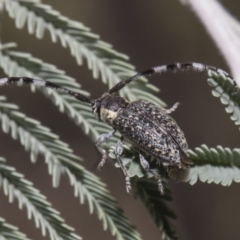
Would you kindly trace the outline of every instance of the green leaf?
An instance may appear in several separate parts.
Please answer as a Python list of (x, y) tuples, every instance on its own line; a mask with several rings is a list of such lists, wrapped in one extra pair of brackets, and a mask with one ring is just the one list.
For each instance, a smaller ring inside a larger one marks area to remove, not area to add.
[(229, 186), (233, 182), (240, 182), (240, 149), (236, 148), (235, 149), (223, 148), (222, 146), (218, 146), (215, 148), (209, 148), (205, 145), (201, 145), (201, 147), (196, 148), (195, 151), (189, 150), (189, 155), (195, 165), (190, 169), (189, 177), (187, 181), (192, 185), (196, 183), (198, 179), (203, 182), (220, 184), (224, 186)]
[[(150, 174), (146, 174), (143, 170), (139, 163), (139, 153), (132, 149), (128, 145), (124, 145), (124, 150), (122, 158), (124, 166), (128, 169), (128, 173), (130, 177), (134, 177), (132, 182), (134, 191), (136, 196), (139, 197), (146, 207), (149, 213), (159, 230), (161, 234), (163, 240), (173, 240), (178, 239), (176, 231), (171, 222), (171, 219), (175, 219), (176, 217), (175, 213), (167, 206), (167, 201), (172, 201), (172, 194), (168, 187), (166, 179), (163, 183), (165, 195), (161, 196), (158, 188), (156, 180), (151, 178), (153, 176)], [(111, 158), (117, 158), (113, 154), (114, 149), (112, 148), (108, 151)], [(161, 176), (166, 176), (164, 169), (159, 169), (161, 173)], [(115, 164), (116, 166), (120, 168), (119, 164)], [(148, 176), (150, 178), (145, 178)]]
[(82, 205), (86, 199), (90, 209), (90, 213), (96, 212), (99, 218), (103, 223), (104, 230), (109, 229), (116, 239), (123, 240), (133, 239), (140, 240), (140, 236), (125, 216), (123, 212), (118, 205), (116, 201), (110, 194), (105, 185), (101, 182), (99, 178), (89, 172), (80, 165), (75, 162), (79, 158), (72, 153), (72, 150), (68, 147), (66, 143), (61, 142), (56, 135), (52, 133), (48, 128), (41, 126), (38, 121), (28, 118), (17, 110), (17, 106), (12, 104), (6, 103), (4, 97), (0, 97), (0, 119), (4, 131), (11, 134), (15, 139), (19, 139), (27, 151), (30, 151), (32, 161), (35, 162), (39, 153), (45, 157), (45, 161), (48, 166), (49, 174), (51, 174), (53, 178), (53, 184), (55, 187), (59, 185), (60, 178), (62, 174), (66, 174), (68, 177), (71, 185), (74, 189), (74, 196), (79, 198)]
[[(40, 79), (48, 80), (54, 83), (59, 84), (63, 86), (87, 96), (89, 93), (80, 89), (80, 85), (72, 78), (66, 75), (65, 75), (64, 71), (58, 69), (53, 65), (48, 64), (44, 63), (39, 59), (33, 58), (30, 54), (26, 53), (18, 52), (15, 49), (15, 44), (10, 43), (3, 45), (0, 55), (0, 66), (8, 76), (23, 76), (35, 78)], [(77, 125), (80, 125), (84, 132), (88, 135), (94, 139), (96, 139), (99, 134), (97, 130), (94, 128), (95, 124), (99, 124), (97, 120), (92, 113), (90, 105), (80, 102), (73, 98), (51, 89), (41, 89), (54, 103), (58, 107), (60, 111), (66, 113), (69, 117), (75, 121)], [(102, 132), (107, 132), (110, 128), (104, 124), (100, 124)], [(34, 85), (32, 89), (35, 90)]]
[[(45, 75), (44, 79), (49, 79), (55, 83), (59, 83), (59, 79), (68, 78), (62, 72), (54, 67), (54, 66), (43, 63), (38, 59), (32, 58), (31, 55), (17, 52), (11, 50), (12, 45), (8, 44), (4, 46), (3, 51), (2, 58), (0, 54), (0, 66), (3, 66), (5, 71), (8, 73), (9, 69), (11, 69), (14, 77), (18, 72), (23, 71), (18, 69), (24, 69), (27, 76), (31, 76), (38, 77), (34, 74), (36, 74), (40, 76)], [(53, 96), (58, 99), (57, 101), (59, 104), (62, 100), (62, 105), (70, 106), (73, 113), (73, 115), (69, 117), (81, 115), (85, 122), (81, 125), (83, 129), (87, 134), (91, 136), (91, 132), (95, 132), (94, 136), (96, 136), (95, 140), (100, 134), (105, 133), (110, 131), (110, 128), (104, 124), (98, 122), (93, 115), (89, 106), (83, 104), (70, 97), (66, 96), (54, 91), (50, 91), (50, 96), (54, 95)], [(135, 176), (142, 177), (144, 176), (141, 166), (139, 165), (138, 156), (137, 154), (128, 148), (128, 150), (125, 145), (124, 155), (128, 155), (129, 169), (129, 173), (131, 177)], [(116, 145), (117, 138), (115, 135), (107, 145), (108, 146)], [(60, 83), (64, 86), (68, 87), (69, 83), (67, 81), (63, 81)], [(89, 132), (84, 128), (91, 129)], [(48, 77), (52, 74), (55, 77)], [(63, 110), (67, 108), (68, 107), (64, 107)]]
[(239, 126), (240, 124), (240, 89), (236, 87), (236, 85), (234, 81), (223, 74), (219, 74), (215, 72), (211, 71), (209, 71), (209, 75), (208, 84), (213, 88), (212, 92), (213, 96), (220, 98), (221, 104), (225, 105), (225, 109), (226, 111), (230, 116), (231, 120), (233, 120), (235, 124), (235, 125)]
[[(39, 38), (42, 38), (45, 30), (49, 31), (52, 41), (55, 42), (59, 39), (63, 47), (68, 47), (79, 64), (82, 64), (84, 58), (86, 59), (89, 69), (92, 70), (94, 78), (98, 78), (101, 76), (102, 81), (110, 87), (111, 87), (121, 80), (132, 76), (136, 73), (133, 66), (128, 61), (128, 57), (114, 50), (111, 45), (100, 40), (98, 36), (90, 31), (90, 29), (86, 27), (81, 23), (69, 19), (53, 9), (48, 5), (42, 4), (41, 1), (31, 0), (4, 0), (6, 10), (7, 10), (11, 18), (15, 19), (16, 27), (21, 28), (28, 24), (28, 29), (29, 33), (34, 34)], [(121, 92), (121, 94), (131, 100), (138, 98), (153, 102), (159, 105), (164, 105), (164, 103), (153, 95), (151, 93), (158, 91), (158, 89), (150, 84), (148, 84), (146, 78), (140, 78), (137, 83), (133, 83), (126, 87)]]
[(3, 240), (30, 240), (30, 239), (26, 237), (26, 235), (18, 231), (18, 228), (15, 227), (7, 223), (6, 222), (3, 218), (0, 217), (0, 239)]
[(165, 201), (168, 200), (172, 200), (171, 192), (170, 191), (167, 187), (166, 183), (164, 183), (164, 187), (165, 195), (161, 196), (158, 189), (156, 181), (153, 179), (146, 179), (143, 178), (139, 179), (134, 179), (135, 188), (136, 192), (136, 195), (139, 196), (145, 205), (151, 216), (158, 227), (161, 234), (162, 239), (165, 240), (173, 240), (178, 239), (177, 236), (176, 232), (172, 224), (170, 219), (174, 219), (177, 217), (176, 216), (172, 210), (166, 205)]
[(141, 239), (140, 235), (136, 231), (132, 226), (124, 215), (122, 210), (118, 207), (115, 200), (106, 189), (105, 185), (101, 183), (97, 177), (84, 169), (79, 170), (79, 166), (71, 162), (65, 162), (63, 170), (66, 173), (70, 180), (70, 184), (74, 187), (75, 191), (75, 196), (79, 197), (81, 202), (83, 202), (84, 196), (87, 198), (90, 209), (90, 213), (96, 211), (100, 220), (102, 220), (105, 231), (108, 227), (112, 234), (119, 240), (124, 240)]
[(35, 222), (37, 228), (41, 228), (43, 237), (48, 234), (51, 240), (73, 240), (82, 239), (74, 233), (74, 229), (68, 226), (65, 222), (60, 216), (59, 212), (52, 208), (50, 203), (46, 199), (46, 197), (39, 193), (39, 190), (35, 189), (32, 183), (25, 179), (23, 175), (19, 173), (13, 168), (8, 166), (3, 158), (0, 158), (0, 186), (3, 190), (5, 195), (9, 197), (9, 202), (12, 203), (16, 198), (18, 201), (20, 210), (21, 209), (26, 207), (28, 219), (33, 219)]

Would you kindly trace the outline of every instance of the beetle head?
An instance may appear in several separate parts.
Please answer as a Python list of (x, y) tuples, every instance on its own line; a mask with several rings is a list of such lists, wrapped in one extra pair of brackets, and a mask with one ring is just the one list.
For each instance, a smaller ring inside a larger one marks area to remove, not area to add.
[(92, 110), (94, 114), (95, 117), (100, 121), (106, 122), (106, 118), (109, 118), (113, 114), (115, 115), (121, 108), (126, 107), (126, 105), (129, 103), (124, 98), (116, 96), (112, 96), (112, 95), (108, 93), (104, 93), (101, 98), (97, 99), (92, 101)]

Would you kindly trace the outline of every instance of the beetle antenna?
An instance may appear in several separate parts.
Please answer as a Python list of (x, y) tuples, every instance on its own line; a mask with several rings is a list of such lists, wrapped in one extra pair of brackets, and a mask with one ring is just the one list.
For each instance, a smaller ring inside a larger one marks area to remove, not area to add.
[(200, 63), (190, 62), (186, 62), (182, 63), (174, 63), (165, 65), (157, 66), (139, 73), (124, 81), (122, 81), (118, 83), (107, 92), (111, 94), (118, 91), (124, 87), (131, 82), (143, 76), (151, 76), (155, 74), (159, 74), (170, 71), (173, 72), (181, 71), (194, 70), (201, 72), (211, 70), (218, 73), (222, 74), (231, 79), (235, 82), (231, 76), (226, 72), (218, 68), (208, 65)]
[(81, 102), (93, 103), (93, 100), (81, 94), (70, 90), (57, 84), (48, 81), (36, 79), (25, 77), (17, 78), (19, 77), (9, 77), (7, 78), (1, 78), (0, 81), (0, 86), (15, 83), (21, 86), (22, 84), (29, 85), (35, 85), (39, 87), (43, 87), (50, 88), (57, 90), (61, 92), (72, 96), (78, 100), (83, 101)]

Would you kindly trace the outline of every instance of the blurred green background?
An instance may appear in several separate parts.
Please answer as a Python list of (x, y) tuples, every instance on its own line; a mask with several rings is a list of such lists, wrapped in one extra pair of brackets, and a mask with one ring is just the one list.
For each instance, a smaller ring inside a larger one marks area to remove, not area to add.
[[(192, 12), (177, 1), (169, 0), (156, 0), (148, 1), (138, 0), (124, 1), (94, 0), (88, 1), (58, 0), (46, 1), (42, 1), (52, 6), (66, 16), (74, 20), (79, 21), (91, 28), (93, 32), (100, 35), (102, 40), (112, 44), (116, 50), (130, 56), (130, 62), (140, 71), (152, 66), (179, 61), (196, 61), (216, 66), (229, 71), (219, 51), (209, 37), (201, 24)], [(156, 95), (163, 100), (170, 106), (177, 101), (181, 102), (181, 106), (173, 115), (185, 133), (190, 148), (194, 148), (204, 143), (211, 147), (219, 145), (232, 148), (239, 147), (239, 133), (237, 128), (229, 118), (219, 100), (211, 96), (211, 90), (206, 81), (208, 75), (200, 73), (185, 73), (174, 74), (168, 73), (159, 77), (155, 77), (150, 80), (162, 90)], [(28, 88), (7, 87), (0, 89), (0, 94), (7, 95), (8, 101), (20, 105), (20, 110), (29, 116), (37, 119), (50, 128), (74, 149), (75, 154), (82, 156), (85, 160), (84, 165), (106, 182), (112, 193), (131, 220), (135, 224), (143, 239), (154, 240), (161, 239), (158, 231), (141, 202), (126, 194), (122, 174), (110, 163), (106, 165), (100, 173), (95, 169), (100, 157), (94, 145), (66, 115), (60, 113), (55, 106), (40, 93), (32, 94)], [(172, 180), (170, 184), (175, 200), (170, 204), (179, 217), (175, 222), (180, 238), (185, 240), (240, 239), (239, 223), (240, 219), (240, 185), (234, 183), (229, 187), (224, 187), (213, 184), (209, 185), (199, 182), (194, 186), (184, 183), (176, 183)], [(29, 155), (17, 141), (12, 140), (10, 136), (0, 131), (1, 156), (6, 157), (8, 164), (14, 166), (39, 188), (48, 198), (55, 208), (61, 212), (67, 223), (75, 228), (77, 232), (85, 239), (113, 239), (108, 231), (104, 232), (100, 223), (95, 215), (90, 215), (87, 204), (80, 205), (79, 200), (73, 197), (73, 190), (64, 177), (59, 188), (54, 190), (51, 186), (51, 178), (47, 173), (47, 169), (41, 156), (36, 164), (30, 164)], [(42, 40), (38, 40), (33, 36), (29, 35), (26, 30), (16, 30), (13, 21), (4, 13), (1, 36), (2, 42), (17, 42), (19, 51), (30, 52), (34, 56), (65, 70), (67, 74), (77, 79), (83, 88), (91, 92), (93, 97), (98, 97), (107, 89), (100, 80), (94, 80), (85, 62), (83, 66), (78, 66), (67, 49), (63, 49), (59, 44), (52, 44), (48, 32)], [(11, 204), (0, 190), (0, 216), (4, 217), (8, 222), (17, 226), (31, 238), (40, 240), (45, 239), (35, 227), (33, 222), (27, 220), (26, 211), (20, 211), (16, 203)], [(236, 18), (240, 19), (240, 1), (228, 0), (221, 0), (223, 4)], [(0, 70), (0, 76), (5, 77), (4, 73)]]

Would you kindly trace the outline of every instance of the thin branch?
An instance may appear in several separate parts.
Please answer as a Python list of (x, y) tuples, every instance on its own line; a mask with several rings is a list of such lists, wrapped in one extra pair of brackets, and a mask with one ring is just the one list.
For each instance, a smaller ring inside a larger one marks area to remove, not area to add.
[(3, 20), (4, 8), (4, 4), (1, 0), (0, 3), (0, 50), (2, 46), (2, 32)]
[(235, 19), (232, 15), (228, 13), (220, 3), (216, 0), (203, 0), (199, 1), (193, 0), (187, 0), (181, 1), (182, 2), (189, 5), (195, 13), (206, 29), (207, 31), (214, 41), (223, 55), (226, 61), (230, 68), (233, 75), (239, 87), (240, 85), (240, 57), (239, 53), (240, 45), (240, 39), (239, 35), (240, 31), (240, 25), (239, 21)]

